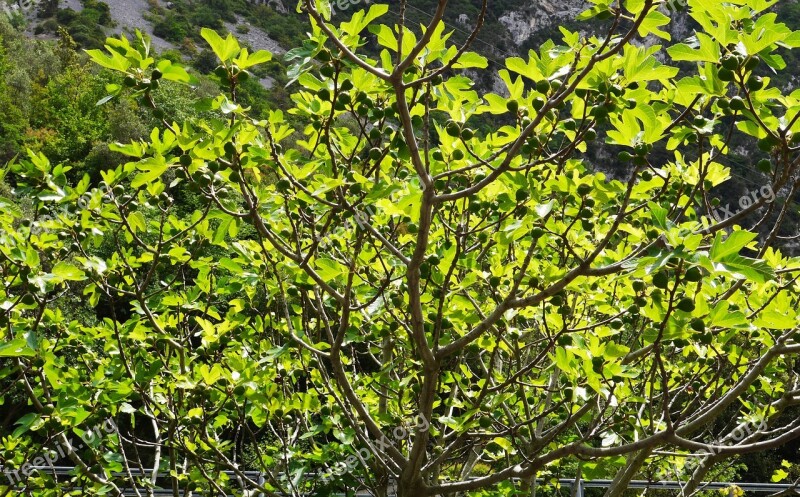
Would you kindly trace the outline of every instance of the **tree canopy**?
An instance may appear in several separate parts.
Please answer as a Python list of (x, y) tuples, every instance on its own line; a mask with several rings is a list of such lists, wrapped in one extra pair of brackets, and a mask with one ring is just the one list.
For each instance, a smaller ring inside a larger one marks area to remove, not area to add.
[[(782, 252), (781, 244), (797, 235), (783, 229), (800, 188), (800, 94), (773, 86), (764, 69), (785, 71), (784, 52), (800, 46), (800, 34), (779, 22), (768, 0), (688, 0), (688, 14), (671, 13), (662, 2), (593, 0), (583, 18), (606, 19), (607, 31), (589, 36), (562, 28), (562, 39), (503, 62), (497, 93), (478, 93), (469, 76), (488, 67), (487, 58), (469, 50), (489, 7), (485, 1), (465, 45), (450, 44), (443, 0), (425, 26), (383, 23), (389, 7), (374, 4), (335, 26), (326, 0), (303, 0), (299, 7), (309, 18), (309, 37), (288, 55), (292, 108), (268, 108), (265, 119), (253, 119), (237, 94), (255, 66), (271, 61), (270, 52), (244, 50), (233, 36), (204, 29), (201, 34), (218, 59), (219, 96), (196, 100), (197, 116), (177, 122), (156, 98), (164, 80), (193, 86), (196, 78), (177, 63), (152, 56), (146, 39), (110, 38), (88, 57), (119, 76), (100, 103), (131, 94), (161, 122), (146, 139), (110, 147), (129, 161), (101, 173), (102, 182), (68, 180), (70, 167), (36, 151), (9, 163), (3, 173), (11, 191), (0, 199), (0, 368), (9, 421), (1, 434), (4, 472), (18, 471), (17, 491), (49, 497), (81, 486), (85, 495), (115, 495), (128, 486), (173, 488), (173, 493), (257, 490), (267, 495), (324, 495), (360, 488), (407, 497), (432, 495), (529, 496), (535, 480), (561, 475), (614, 478), (608, 497), (620, 495), (633, 477), (683, 477), (689, 494), (721, 463), (737, 455), (776, 447), (800, 436), (798, 358), (800, 260)], [(711, 193), (731, 176), (727, 159), (733, 139), (763, 151), (757, 174), (765, 189), (723, 211)], [(56, 446), (77, 470), (70, 483), (29, 467), (37, 457), (53, 459)], [(663, 27), (687, 14), (700, 27), (690, 41), (674, 42)]]

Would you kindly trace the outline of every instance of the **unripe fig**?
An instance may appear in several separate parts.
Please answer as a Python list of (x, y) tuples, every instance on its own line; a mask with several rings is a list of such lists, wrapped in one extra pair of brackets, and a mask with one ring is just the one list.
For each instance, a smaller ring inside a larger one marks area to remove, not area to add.
[(446, 133), (452, 137), (456, 137), (460, 136), (461, 130), (460, 126), (455, 122), (454, 121), (450, 121), (446, 126)]
[(669, 283), (669, 276), (664, 272), (663, 271), (656, 273), (653, 277), (653, 285), (657, 288), (666, 289)]
[(730, 70), (723, 67), (724, 68), (720, 68), (718, 72), (718, 76), (721, 81), (728, 82), (733, 81), (735, 76), (734, 72)]
[(695, 309), (695, 305), (693, 301), (690, 297), (685, 297), (680, 300), (676, 306), (677, 309), (686, 312), (691, 312)]
[(551, 89), (551, 85), (549, 81), (545, 80), (541, 80), (536, 83), (536, 90), (540, 93), (547, 94)]

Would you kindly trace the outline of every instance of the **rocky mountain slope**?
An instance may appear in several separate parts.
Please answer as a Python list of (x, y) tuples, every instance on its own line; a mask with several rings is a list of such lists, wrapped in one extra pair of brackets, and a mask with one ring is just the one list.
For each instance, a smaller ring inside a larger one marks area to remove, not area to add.
[[(584, 31), (600, 28), (596, 22), (580, 23), (575, 21), (576, 16), (588, 7), (586, 0), (490, 0), (486, 21), (475, 45), (476, 50), (498, 58), (523, 54), (548, 38), (559, 37), (558, 26), (563, 25)], [(228, 18), (223, 25), (255, 48), (264, 48), (280, 54), (291, 48), (284, 38), (282, 47), (276, 40), (275, 32), (283, 29), (285, 23), (302, 21), (301, 15), (296, 13), (289, 0), (227, 0), (236, 14), (235, 22)], [(132, 32), (136, 27), (152, 35), (154, 47), (160, 50), (180, 48), (178, 43), (167, 36), (154, 34), (153, 20), (158, 17), (154, 12), (168, 13), (179, 11), (183, 5), (215, 6), (221, 2), (210, 0), (186, 0), (182, 2), (163, 0), (103, 0), (109, 7), (115, 25), (107, 30), (110, 35), (121, 31)], [(450, 0), (446, 20), (457, 36), (465, 37), (470, 30), (480, 8), (480, 0)], [(436, 0), (412, 0), (407, 6), (406, 17), (413, 22), (424, 22), (435, 9)], [(247, 21), (241, 13), (249, 8), (254, 11), (266, 5), (277, 14), (279, 21), (265, 26), (257, 26)], [(37, 22), (36, 7), (43, 0), (0, 0), (0, 4), (6, 2), (10, 10), (28, 13), (31, 35)], [(331, 3), (337, 8), (338, 18), (343, 19), (357, 9), (363, 8), (374, 0), (335, 0)], [(675, 38), (682, 38), (690, 34), (685, 15), (677, 15), (671, 28)], [(80, 0), (59, 0), (59, 8), (80, 11), (84, 2)], [(398, 0), (389, 0), (390, 5), (397, 8)]]

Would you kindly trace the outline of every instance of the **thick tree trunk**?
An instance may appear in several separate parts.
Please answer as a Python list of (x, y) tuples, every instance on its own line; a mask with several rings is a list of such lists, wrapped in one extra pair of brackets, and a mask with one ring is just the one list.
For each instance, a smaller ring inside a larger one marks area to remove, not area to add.
[(648, 449), (640, 451), (630, 458), (625, 466), (618, 471), (612, 483), (605, 492), (604, 497), (620, 497), (627, 487), (630, 482), (644, 464), (652, 451)]
[(376, 473), (375, 484), (370, 488), (376, 497), (389, 497), (393, 495), (389, 475), (385, 468), (376, 468)]
[(398, 483), (396, 497), (420, 497), (424, 495), (423, 489), (424, 485), (418, 475), (402, 475)]

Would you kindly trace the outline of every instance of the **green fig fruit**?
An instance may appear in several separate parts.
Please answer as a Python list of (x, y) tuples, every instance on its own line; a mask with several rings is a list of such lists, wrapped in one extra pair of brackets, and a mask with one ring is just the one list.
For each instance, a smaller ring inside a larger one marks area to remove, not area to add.
[(669, 284), (669, 277), (664, 271), (656, 273), (653, 277), (653, 285), (657, 288), (666, 289)]
[(445, 130), (446, 130), (447, 134), (452, 137), (459, 137), (461, 132), (461, 128), (460, 127), (456, 122), (452, 121), (450, 121), (446, 126)]
[(702, 278), (702, 272), (697, 266), (693, 266), (686, 270), (684, 276), (684, 280), (691, 282), (699, 282)]
[(687, 313), (691, 312), (695, 309), (695, 305), (693, 299), (689, 297), (685, 297), (680, 300), (676, 306), (677, 309)]

